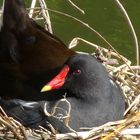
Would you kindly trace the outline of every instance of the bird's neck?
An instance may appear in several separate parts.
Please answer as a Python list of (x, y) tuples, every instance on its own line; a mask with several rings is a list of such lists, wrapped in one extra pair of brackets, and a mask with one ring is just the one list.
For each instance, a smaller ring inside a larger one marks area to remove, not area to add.
[(84, 87), (81, 88), (83, 89), (73, 91), (72, 93), (71, 91), (72, 96), (74, 96), (79, 99), (86, 100), (84, 101), (89, 101), (90, 103), (90, 101), (94, 102), (92, 101), (96, 102), (102, 100), (100, 99), (105, 100), (108, 98), (110, 91), (110, 85), (109, 81), (101, 80), (103, 81), (98, 82), (100, 83), (94, 83), (86, 86), (89, 86), (87, 87), (82, 88)]

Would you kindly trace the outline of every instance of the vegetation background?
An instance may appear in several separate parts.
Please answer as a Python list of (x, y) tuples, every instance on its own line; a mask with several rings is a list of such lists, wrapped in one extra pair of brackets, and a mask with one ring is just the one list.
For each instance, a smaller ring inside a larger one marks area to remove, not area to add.
[[(127, 23), (122, 13), (116, 4), (114, 0), (76, 0), (72, 1), (86, 13), (84, 14), (83, 14), (76, 9), (66, 0), (46, 0), (46, 3), (49, 9), (60, 11), (66, 13), (75, 17), (79, 19), (88, 24), (97, 31), (112, 44), (113, 47), (117, 50), (123, 55), (128, 58), (134, 63), (136, 63), (136, 52), (132, 35)], [(86, 27), (71, 18), (59, 14), (51, 11), (49, 11), (50, 16), (53, 30), (53, 33), (56, 35), (68, 45), (71, 40), (75, 37), (80, 37), (92, 42), (103, 47), (107, 47), (107, 46), (102, 39), (101, 39), (94, 33)], [(135, 29), (139, 41), (140, 43), (140, 4), (139, 0), (123, 0), (119, 1), (121, 2), (126, 10)], [(92, 47), (87, 47), (87, 44), (83, 44), (81, 43), (74, 49), (79, 50), (80, 50), (88, 52), (93, 52), (93, 51)], [(29, 7), (31, 2), (31, 0), (25, 0), (26, 2), (26, 6)]]

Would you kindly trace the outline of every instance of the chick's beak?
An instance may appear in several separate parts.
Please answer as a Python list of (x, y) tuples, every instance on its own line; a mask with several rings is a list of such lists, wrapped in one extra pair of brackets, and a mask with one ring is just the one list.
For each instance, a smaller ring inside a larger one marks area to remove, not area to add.
[(65, 65), (57, 76), (55, 77), (41, 89), (41, 92), (49, 91), (53, 89), (57, 89), (61, 87), (62, 87), (65, 82), (65, 79), (69, 71), (69, 66)]

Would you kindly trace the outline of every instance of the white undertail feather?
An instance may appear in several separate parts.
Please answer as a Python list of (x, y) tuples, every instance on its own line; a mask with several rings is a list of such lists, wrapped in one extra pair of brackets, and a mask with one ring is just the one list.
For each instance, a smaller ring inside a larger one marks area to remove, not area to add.
[(4, 10), (5, 0), (3, 0), (3, 4), (0, 10), (0, 31), (3, 25), (3, 16)]

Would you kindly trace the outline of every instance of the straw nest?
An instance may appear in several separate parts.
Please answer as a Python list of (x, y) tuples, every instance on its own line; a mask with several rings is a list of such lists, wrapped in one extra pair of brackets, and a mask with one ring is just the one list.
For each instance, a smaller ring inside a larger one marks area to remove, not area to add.
[[(23, 140), (21, 139), (30, 140), (42, 140), (42, 139), (46, 140), (48, 139), (67, 140), (71, 139), (76, 140), (78, 139), (91, 140), (99, 139), (104, 140), (114, 139), (131, 140), (136, 140), (140, 139), (140, 104), (139, 105), (140, 99), (140, 67), (139, 65), (133, 66), (130, 60), (129, 60), (117, 52), (100, 34), (93, 29), (90, 29), (95, 32), (107, 43), (109, 47), (108, 49), (104, 48), (78, 37), (73, 39), (69, 45), (69, 48), (75, 47), (81, 41), (90, 45), (94, 47), (95, 51), (93, 55), (97, 57), (101, 60), (103, 64), (107, 69), (110, 75), (111, 75), (115, 78), (116, 82), (120, 85), (123, 91), (123, 93), (125, 97), (127, 107), (125, 112), (124, 115), (124, 119), (116, 122), (110, 122), (101, 126), (95, 128), (95, 127), (87, 129), (87, 131), (79, 132), (75, 132), (67, 134), (61, 134), (57, 133), (53, 127), (54, 126), (51, 126), (52, 132), (51, 132), (40, 126), (39, 127), (38, 129), (34, 129), (26, 128), (21, 124), (12, 118), (7, 116), (3, 109), (1, 107), (0, 110), (0, 139), (10, 139), (10, 140), (14, 139)], [(32, 17), (34, 13), (36, 15), (42, 15), (38, 13), (46, 14), (45, 15), (44, 17), (48, 17), (48, 13), (46, 5), (44, 1), (43, 0), (39, 0), (40, 4), (40, 7), (35, 7), (34, 0), (32, 2), (32, 7), (29, 9), (30, 17)], [(70, 1), (71, 4), (77, 8), (77, 10), (82, 10), (78, 7), (76, 7), (76, 5)], [(81, 21), (80, 21), (83, 25), (87, 26), (87, 24), (86, 24)], [(48, 24), (48, 19), (44, 19)], [(117, 4), (121, 4), (116, 0)], [(45, 110), (44, 108), (44, 112), (48, 115)], [(66, 99), (64, 100), (69, 104)], [(139, 57), (136, 61), (138, 62)], [(49, 24), (50, 26), (50, 22), (49, 20)], [(51, 27), (50, 30), (51, 32)]]

